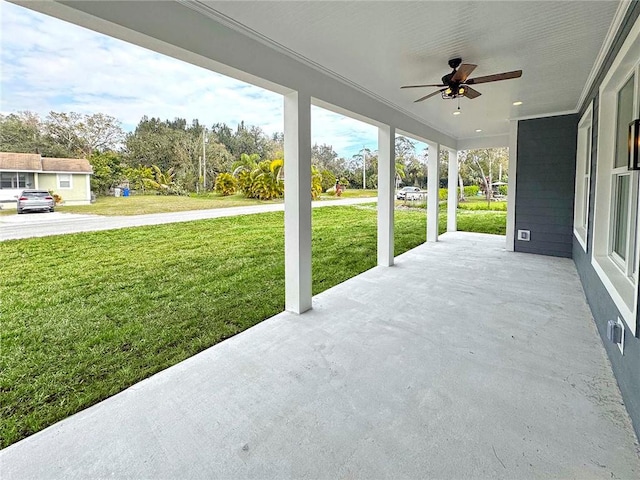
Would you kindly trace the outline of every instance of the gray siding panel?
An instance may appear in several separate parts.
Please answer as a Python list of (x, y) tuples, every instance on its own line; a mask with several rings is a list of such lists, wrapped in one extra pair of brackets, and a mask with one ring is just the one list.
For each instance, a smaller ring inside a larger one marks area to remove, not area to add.
[(515, 240), (515, 251), (555, 256), (572, 257), (573, 229), (573, 204), (577, 126), (577, 114), (522, 121), (518, 125), (517, 177), (515, 209), (515, 229), (531, 230), (531, 240), (527, 242)]
[[(640, 439), (640, 340), (627, 329), (625, 333), (625, 346), (624, 355), (620, 354), (618, 347), (607, 340), (606, 329), (608, 320), (617, 319), (620, 315), (612, 299), (591, 264), (592, 254), (594, 209), (590, 207), (589, 216), (589, 227), (587, 231), (587, 254), (574, 238), (573, 257), (579, 275), (599, 333), (610, 361), (627, 409), (632, 420), (636, 434)], [(599, 99), (597, 95), (592, 99), (593, 103), (591, 169), (590, 201), (592, 206), (595, 198), (595, 177), (597, 164), (599, 111)], [(640, 2), (635, 4), (635, 19), (640, 8)], [(640, 326), (640, 317), (635, 320)], [(635, 330), (640, 332), (640, 327)]]

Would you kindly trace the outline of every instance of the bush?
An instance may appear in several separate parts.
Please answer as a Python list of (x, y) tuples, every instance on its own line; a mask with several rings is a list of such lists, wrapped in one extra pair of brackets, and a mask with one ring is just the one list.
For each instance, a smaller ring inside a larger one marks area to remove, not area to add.
[(446, 201), (448, 198), (448, 189), (446, 188), (440, 188), (439, 191), (439, 200), (442, 201)]
[(323, 183), (323, 177), (322, 173), (318, 170), (316, 166), (312, 165), (311, 170), (312, 175), (311, 188), (311, 192), (312, 200), (318, 199), (323, 190), (322, 181)]
[(223, 196), (227, 196), (236, 193), (237, 187), (237, 181), (235, 177), (229, 173), (219, 173), (216, 178), (214, 189)]
[(498, 188), (498, 193), (505, 196), (507, 195), (508, 187), (508, 185), (499, 185)]
[(329, 170), (325, 169), (320, 172), (321, 176), (321, 186), (323, 192), (327, 192), (330, 188), (335, 187), (336, 181), (336, 176)]
[(472, 185), (470, 186), (464, 186), (464, 195), (470, 197), (477, 196), (477, 195), (479, 191), (479, 187), (476, 185)]

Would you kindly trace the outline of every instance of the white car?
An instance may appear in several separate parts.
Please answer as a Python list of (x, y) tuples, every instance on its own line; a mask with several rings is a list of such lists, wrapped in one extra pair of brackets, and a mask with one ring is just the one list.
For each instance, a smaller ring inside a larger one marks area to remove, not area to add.
[(397, 192), (396, 198), (400, 200), (415, 200), (420, 199), (425, 196), (426, 192), (421, 191), (420, 187), (412, 186), (405, 186)]

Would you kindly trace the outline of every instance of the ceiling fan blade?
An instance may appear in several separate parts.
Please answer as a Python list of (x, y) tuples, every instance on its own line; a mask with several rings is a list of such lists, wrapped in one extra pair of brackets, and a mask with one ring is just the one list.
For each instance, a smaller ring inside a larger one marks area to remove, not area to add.
[(445, 90), (445, 88), (438, 90), (437, 91), (420, 98), (417, 100), (413, 102), (416, 103), (417, 103), (425, 100), (436, 95), (437, 95)]
[(425, 84), (423, 85), (412, 85), (402, 86), (400, 87), (401, 89), (412, 88), (433, 87), (443, 87), (447, 85), (441, 84)]
[(518, 78), (522, 76), (522, 70), (517, 70), (515, 71), (507, 72), (470, 79), (465, 82), (467, 85), (471, 85), (475, 84), (492, 82), (497, 81)]
[(477, 66), (472, 64), (461, 64), (458, 68), (456, 72), (451, 79), (454, 83), (455, 82), (463, 83), (473, 71)]
[(470, 87), (466, 86), (464, 96), (470, 99), (472, 99), (476, 98), (481, 95), (481, 93), (474, 89)]

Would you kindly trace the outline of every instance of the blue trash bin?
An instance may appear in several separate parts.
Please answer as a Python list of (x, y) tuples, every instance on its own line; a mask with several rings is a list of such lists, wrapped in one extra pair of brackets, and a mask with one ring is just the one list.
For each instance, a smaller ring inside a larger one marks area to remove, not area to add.
[(130, 192), (129, 188), (127, 187), (126, 186), (123, 190), (123, 195), (124, 197), (128, 197)]

